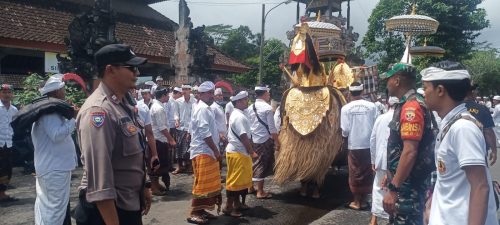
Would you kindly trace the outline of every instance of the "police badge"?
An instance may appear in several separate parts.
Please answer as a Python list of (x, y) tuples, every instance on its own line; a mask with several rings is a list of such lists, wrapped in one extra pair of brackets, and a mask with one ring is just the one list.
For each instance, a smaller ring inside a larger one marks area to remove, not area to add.
[(104, 124), (105, 118), (106, 113), (104, 112), (91, 112), (91, 124), (96, 127), (98, 128), (102, 126)]

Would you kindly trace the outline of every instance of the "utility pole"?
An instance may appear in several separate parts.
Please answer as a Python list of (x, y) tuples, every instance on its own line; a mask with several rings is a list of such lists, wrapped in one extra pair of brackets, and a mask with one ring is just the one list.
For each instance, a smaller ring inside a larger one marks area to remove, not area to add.
[(260, 57), (259, 67), (259, 71), (257, 85), (260, 85), (262, 82), (263, 72), (263, 61), (264, 63), (263, 55), (263, 51), (265, 36), (265, 4), (262, 4), (262, 18), (261, 31), (260, 48), (259, 59)]

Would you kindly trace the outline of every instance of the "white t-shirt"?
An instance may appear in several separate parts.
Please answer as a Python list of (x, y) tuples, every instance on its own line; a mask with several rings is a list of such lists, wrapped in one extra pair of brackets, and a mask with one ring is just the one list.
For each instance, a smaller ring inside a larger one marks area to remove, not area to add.
[(193, 110), (193, 120), (191, 121), (192, 135), (190, 146), (190, 159), (192, 159), (199, 155), (204, 154), (208, 155), (215, 159), (214, 153), (211, 149), (206, 143), (204, 139), (210, 136), (215, 144), (219, 143), (219, 134), (216, 127), (215, 118), (214, 114), (210, 107), (204, 102), (200, 100), (195, 106)]
[(13, 116), (18, 112), (17, 108), (11, 104), (8, 109), (4, 106), (2, 102), (0, 100), (0, 147), (4, 147), (6, 145), (7, 149), (8, 148), (12, 147), (13, 129), (10, 124), (12, 121)]
[(393, 117), (394, 111), (393, 109), (389, 109), (387, 113), (383, 114), (376, 119), (371, 135), (370, 141), (371, 163), (376, 169), (387, 170), (387, 146), (388, 140), (390, 133), (390, 129), (388, 126), (391, 121)]
[[(251, 128), (250, 130), (250, 123), (244, 112), (239, 109), (235, 108), (233, 112), (230, 117), (229, 123), (228, 134), (228, 144), (226, 148), (226, 152), (238, 152), (247, 155), (249, 155), (245, 147), (239, 139), (242, 134), (246, 134), (250, 141)], [(239, 136), (237, 137), (235, 136), (235, 132)]]
[(348, 137), (348, 149), (351, 150), (366, 149), (370, 148), (370, 138), (372, 129), (378, 114), (377, 112), (377, 108), (374, 103), (360, 99), (362, 100), (355, 100), (343, 106), (341, 110), (341, 121), (340, 125), (342, 130), (342, 137)]
[(221, 134), (226, 134), (226, 115), (225, 115), (223, 107), (218, 104), (217, 102), (213, 102), (211, 106), (210, 106), (214, 113), (218, 131)]
[[(476, 165), (483, 166), (486, 174), (490, 190), (489, 195), (487, 216), (485, 225), (498, 225), (498, 222), (491, 178), (485, 157), (486, 153), (486, 146), (483, 134), (479, 128), (472, 121), (461, 119), (453, 124), (446, 135), (440, 141), (441, 133), (439, 133), (436, 142), (435, 155), (437, 171), (437, 181), (434, 190), (430, 216), (429, 225), (466, 225), (468, 221), (470, 193), (470, 185), (463, 167)], [(441, 131), (452, 118), (458, 114), (465, 114), (471, 116), (467, 111), (463, 103), (451, 111), (443, 118), (440, 129)]]

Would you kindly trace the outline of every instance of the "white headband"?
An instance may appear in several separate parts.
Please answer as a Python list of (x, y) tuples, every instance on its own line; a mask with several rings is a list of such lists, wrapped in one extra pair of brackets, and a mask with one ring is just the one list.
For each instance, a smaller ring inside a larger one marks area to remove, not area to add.
[(470, 75), (468, 71), (466, 70), (454, 70), (448, 71), (438, 68), (434, 67), (430, 67), (421, 71), (422, 79), (422, 81), (426, 81), (447, 80), (457, 80), (470, 79)]
[(358, 86), (351, 86), (349, 87), (349, 91), (362, 91), (364, 89), (364, 85), (362, 84)]

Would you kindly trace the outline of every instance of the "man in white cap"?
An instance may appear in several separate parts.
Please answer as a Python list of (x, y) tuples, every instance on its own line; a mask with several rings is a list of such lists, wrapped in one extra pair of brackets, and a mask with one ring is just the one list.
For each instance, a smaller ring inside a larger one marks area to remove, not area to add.
[(185, 171), (189, 165), (189, 148), (191, 137), (189, 130), (190, 125), (192, 116), (193, 106), (196, 102), (196, 99), (191, 95), (191, 91), (192, 87), (189, 85), (182, 85), (181, 88), (182, 88), (183, 96), (176, 100), (177, 102), (176, 122), (175, 122), (177, 129), (177, 137), (176, 141), (177, 145), (176, 150), (176, 158), (178, 165), (177, 169), (172, 173), (175, 174)]
[(493, 100), (494, 110), (492, 115), (494, 123), (495, 123), (495, 127), (494, 129), (498, 143), (497, 143), (499, 147), (500, 145), (500, 96), (498, 95), (497, 95), (493, 97)]
[[(70, 193), (71, 171), (77, 166), (77, 159), (75, 145), (71, 136), (75, 128), (75, 118), (66, 118), (59, 113), (43, 114), (33, 125), (31, 134), (34, 147), (34, 159), (36, 174), (36, 191), (37, 195), (34, 208), (36, 225), (63, 224), (71, 224), (69, 216), (69, 201)], [(39, 91), (44, 96), (65, 100), (65, 84), (62, 80), (62, 74), (57, 74), (50, 77)]]
[[(248, 107), (246, 111), (251, 124), (253, 149), (258, 154), (258, 158), (253, 159), (253, 180), (257, 187), (256, 192), (256, 199), (268, 199), (272, 197), (272, 195), (264, 191), (264, 179), (273, 173), (274, 161), (274, 152), (279, 150), (278, 132), (275, 126), (274, 120), (274, 116), (271, 105), (267, 102), (271, 101), (270, 90), (267, 86), (256, 86), (255, 91), (256, 99), (255, 103)], [(251, 188), (252, 193), (255, 189)]]
[(228, 138), (229, 142), (226, 149), (227, 174), (226, 185), (227, 204), (223, 212), (227, 215), (235, 217), (241, 217), (241, 210), (250, 208), (245, 203), (246, 197), (248, 190), (252, 185), (252, 158), (256, 158), (257, 154), (253, 150), (250, 139), (251, 131), (250, 126), (250, 122), (244, 112), (244, 110), (248, 108), (248, 94), (245, 90), (232, 97), (232, 101), (235, 106), (234, 113), (230, 116)]
[(384, 210), (382, 201), (386, 191), (382, 185), (382, 181), (387, 174), (387, 142), (390, 132), (389, 124), (393, 117), (394, 111), (394, 104), (400, 101), (395, 97), (390, 97), (388, 102), (389, 106), (388, 112), (377, 117), (371, 133), (370, 142), (370, 148), (372, 169), (375, 173), (375, 178), (373, 182), (372, 197), (372, 206), (371, 210), (372, 214), (370, 225), (377, 225), (377, 219), (380, 218), (388, 219), (389, 215)]
[(481, 131), (481, 125), (467, 110), (463, 101), (470, 88), (470, 76), (467, 70), (446, 70), (440, 68), (452, 68), (456, 62), (443, 61), (421, 71), (422, 78), (425, 95), (425, 102), (429, 109), (437, 111), (442, 120), (440, 131), (436, 139), (435, 154), (437, 173), (437, 180), (434, 188), (429, 225), (452, 224), (456, 225), (467, 224), (480, 224), (497, 225), (498, 222), (491, 178), (485, 157), (486, 151), (486, 143)]
[(146, 105), (148, 109), (151, 108), (152, 102), (152, 97), (151, 90), (149, 89), (141, 89), (140, 92), (142, 99), (136, 103), (139, 105), (142, 104)]
[(10, 181), (12, 174), (12, 161), (13, 154), (12, 147), (13, 129), (11, 125), (12, 119), (14, 115), (19, 111), (15, 106), (11, 104), (13, 97), (13, 89), (12, 85), (6, 84), (2, 84), (0, 87), (0, 118), (2, 118), (0, 121), (0, 203), (16, 201), (17, 199), (6, 194), (5, 192)]
[(198, 224), (206, 224), (208, 220), (216, 217), (205, 210), (214, 210), (217, 203), (219, 209), (222, 202), (220, 179), (220, 168), (219, 164), (221, 157), (219, 150), (216, 144), (219, 142), (219, 134), (217, 130), (214, 113), (209, 106), (213, 103), (215, 86), (211, 81), (206, 81), (199, 86), (198, 90), (200, 100), (194, 109), (191, 123), (192, 135), (189, 151), (192, 162), (194, 175), (194, 180), (192, 194), (193, 198), (191, 208), (190, 218), (187, 218), (188, 222)]
[(210, 106), (214, 113), (220, 139), (220, 143), (217, 143), (220, 148), (221, 146), (221, 154), (223, 154), (223, 144), (226, 140), (226, 135), (227, 129), (226, 119), (223, 106), (222, 107), (223, 101), (223, 93), (221, 88), (216, 88), (214, 94), (214, 101), (211, 106)]
[(340, 125), (345, 142), (347, 142), (349, 171), (349, 185), (354, 198), (352, 202), (347, 205), (348, 208), (356, 210), (366, 209), (368, 205), (366, 197), (372, 190), (373, 175), (370, 160), (370, 137), (372, 129), (378, 114), (376, 105), (366, 100), (362, 99), (361, 95), (363, 91), (363, 84), (354, 81), (349, 88), (352, 101), (345, 105), (341, 109), (341, 120)]

